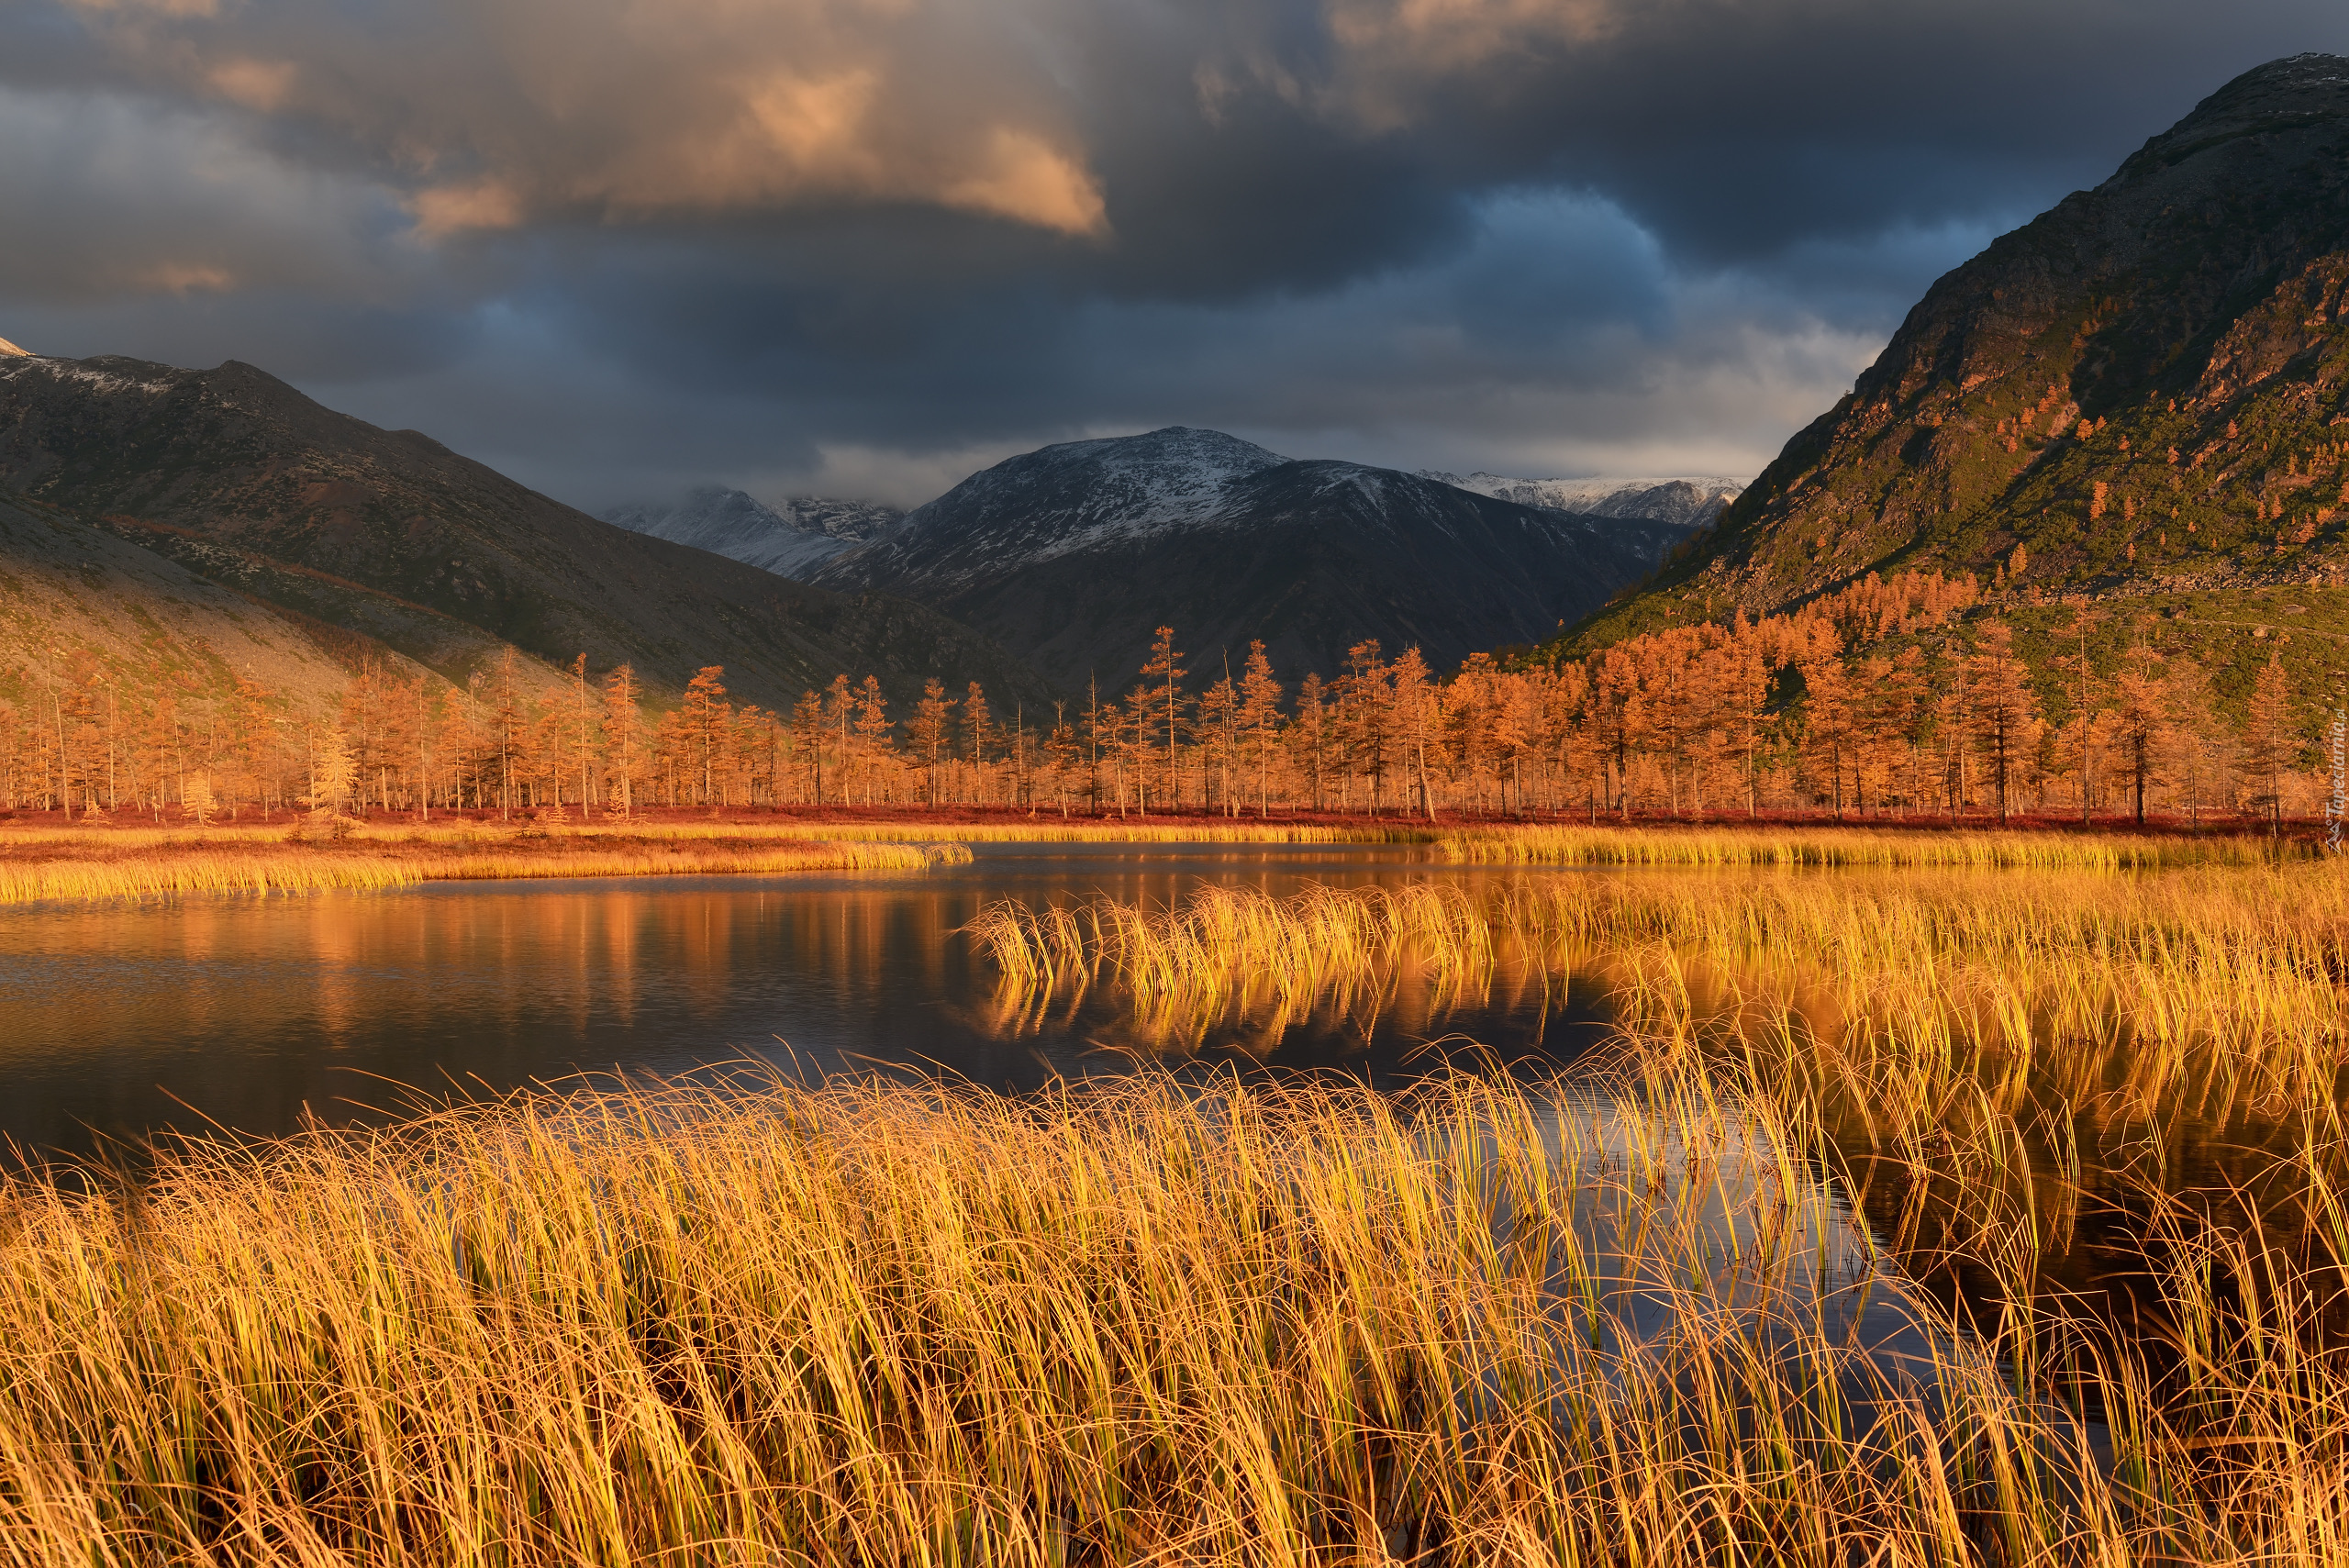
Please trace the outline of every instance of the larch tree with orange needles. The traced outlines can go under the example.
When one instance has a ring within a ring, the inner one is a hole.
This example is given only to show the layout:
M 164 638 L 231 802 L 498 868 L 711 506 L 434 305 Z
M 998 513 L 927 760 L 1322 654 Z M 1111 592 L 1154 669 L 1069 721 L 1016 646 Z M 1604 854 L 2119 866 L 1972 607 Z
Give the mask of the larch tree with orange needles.
M 2004 622 L 1995 622 L 1982 635 L 1965 670 L 1972 737 L 1987 765 L 2000 822 L 2008 821 L 2024 761 L 2037 739 L 2039 708 L 2023 663 L 2013 655 L 2011 631 Z
M 1241 675 L 1239 722 L 1254 762 L 1260 819 L 1269 816 L 1270 777 L 1274 757 L 1277 754 L 1281 718 L 1279 706 L 1284 688 L 1275 678 L 1262 639 L 1252 640 Z
M 2247 709 L 2243 742 L 2243 766 L 2255 785 L 2255 796 L 2275 827 L 2280 828 L 2283 776 L 2296 758 L 2299 747 L 2292 730 L 2291 700 L 2288 681 L 2278 653 L 2271 651 L 2270 659 L 2258 673 Z
M 632 816 L 634 785 L 640 773 L 642 724 L 640 694 L 631 664 L 622 662 L 607 673 L 603 684 L 603 727 L 606 748 L 607 797 L 607 810 L 625 820 Z
M 2130 778 L 2135 826 L 2144 827 L 2148 790 L 2165 763 L 2169 738 L 2169 699 L 2164 660 L 2154 649 L 2140 641 L 2130 648 L 2113 685 L 2115 737 L 2121 764 Z
M 1182 652 L 1174 648 L 1174 631 L 1171 626 L 1160 626 L 1155 631 L 1149 658 L 1139 673 L 1158 684 L 1153 688 L 1163 719 L 1168 809 L 1172 811 L 1179 801 L 1177 764 L 1180 695 L 1178 684 L 1187 672 L 1181 666 Z

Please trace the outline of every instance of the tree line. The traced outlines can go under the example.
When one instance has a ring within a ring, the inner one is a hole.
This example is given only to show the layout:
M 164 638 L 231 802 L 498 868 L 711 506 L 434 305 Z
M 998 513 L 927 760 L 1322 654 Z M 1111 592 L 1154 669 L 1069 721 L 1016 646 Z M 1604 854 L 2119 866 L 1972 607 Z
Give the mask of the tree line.
M 1130 685 L 1035 714 L 932 679 L 909 711 L 895 715 L 877 678 L 841 675 L 781 712 L 730 699 L 722 665 L 703 667 L 672 704 L 651 703 L 629 665 L 592 673 L 584 654 L 551 682 L 511 653 L 462 686 L 366 662 L 330 706 L 299 705 L 245 676 L 225 690 L 185 679 L 141 684 L 94 662 L 21 677 L 0 710 L 0 806 L 201 822 L 286 811 L 631 815 L 644 807 L 1008 806 L 1067 815 L 1292 812 L 1715 817 L 1807 811 L 1847 820 L 1887 815 L 2215 815 L 2307 811 L 2320 786 L 2299 768 L 2311 750 L 2279 661 L 2270 656 L 2239 717 L 2222 720 L 2204 668 L 2138 634 L 2110 671 L 2090 657 L 2084 607 L 2077 650 L 2032 669 L 2016 654 L 2014 626 L 1984 606 L 1973 578 L 1910 573 L 1866 580 L 1785 615 L 1675 627 L 1637 636 L 1583 659 L 1517 665 L 1480 654 L 1441 679 L 1418 651 L 1358 643 L 1336 675 L 1284 684 L 1258 641 L 1237 673 L 1197 682 L 1172 628 L 1162 628 Z

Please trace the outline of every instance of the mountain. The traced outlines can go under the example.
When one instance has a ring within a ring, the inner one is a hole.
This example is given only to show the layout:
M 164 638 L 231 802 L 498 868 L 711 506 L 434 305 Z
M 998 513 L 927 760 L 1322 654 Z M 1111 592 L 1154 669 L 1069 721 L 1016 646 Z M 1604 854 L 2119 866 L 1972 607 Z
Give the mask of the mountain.
M 919 599 L 1029 658 L 1064 692 L 1082 691 L 1092 675 L 1120 693 L 1142 662 L 1155 626 L 1172 624 L 1197 671 L 1263 639 L 1286 679 L 1339 671 L 1352 644 L 1375 638 L 1391 652 L 1416 644 L 1442 670 L 1484 647 L 1542 637 L 1645 573 L 1687 530 L 1655 521 L 1576 517 L 1492 498 L 1413 474 L 1340 462 L 1297 462 L 1217 431 L 1171 428 L 1144 435 L 1052 445 L 990 467 L 911 513 L 895 529 L 822 565 L 810 580 L 843 591 L 885 591 Z
M 609 523 L 725 556 L 789 578 L 802 579 L 830 558 L 888 529 L 903 517 L 903 511 L 878 504 L 810 496 L 788 498 L 780 509 L 763 504 L 740 490 L 698 485 L 674 504 L 640 503 L 607 509 L 601 516 Z
M 0 501 L 0 639 L 6 651 L 0 680 L 14 680 L 20 700 L 56 680 L 85 678 L 89 669 L 137 672 L 137 684 L 165 683 L 194 690 L 227 691 L 244 675 L 304 705 L 333 699 L 349 680 L 353 652 L 375 651 L 401 673 L 412 673 L 416 663 L 351 630 L 257 598 L 71 516 L 37 503 Z M 415 640 L 445 662 L 494 661 L 502 645 L 467 624 L 448 619 Z
M 1421 476 L 1480 494 L 1529 506 L 1591 516 L 1653 518 L 1692 529 L 1709 524 L 1744 488 L 1743 481 L 1716 477 L 1548 479 L 1514 478 L 1480 472 L 1464 476 L 1436 471 L 1421 471 Z
M 1567 648 L 1586 648 L 1678 617 L 1780 608 L 1875 573 L 1925 569 L 1975 573 L 1998 603 L 2024 604 L 2082 595 L 2132 602 L 2247 625 L 2277 588 L 2333 587 L 2349 581 L 2349 60 L 2304 54 L 2259 67 L 2225 84 L 2093 190 L 2076 193 L 1935 283 L 1851 393 L 1790 441 L 1779 457 L 1645 592 L 1575 631 Z
M 235 361 L 201 372 L 114 357 L 75 361 L 21 355 L 0 359 L 0 495 L 45 504 L 203 577 L 301 616 L 350 629 L 462 683 L 485 648 L 507 642 L 559 666 L 584 651 L 596 670 L 629 661 L 654 691 L 679 689 L 699 665 L 722 664 L 740 698 L 778 707 L 837 674 L 876 673 L 896 698 L 910 697 L 927 674 L 980 680 L 1007 695 L 1041 693 L 1033 672 L 996 647 L 919 605 L 878 595 L 843 595 L 807 587 L 731 560 L 607 524 L 529 490 L 414 431 L 389 432 L 327 409 L 256 368 Z

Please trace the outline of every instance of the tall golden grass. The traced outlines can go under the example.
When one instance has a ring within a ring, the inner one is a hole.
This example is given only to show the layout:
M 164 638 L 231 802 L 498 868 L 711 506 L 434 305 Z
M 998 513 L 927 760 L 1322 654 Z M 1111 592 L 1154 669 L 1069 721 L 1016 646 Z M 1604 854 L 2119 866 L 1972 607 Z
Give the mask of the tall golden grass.
M 2304 847 L 2254 835 L 2215 837 L 2093 835 L 2041 831 L 1921 830 L 1860 827 L 1632 828 L 1527 826 L 1466 828 L 1442 833 L 1438 840 L 1441 858 L 1464 863 L 1677 867 L 1684 866 L 1935 867 L 2121 870 L 2201 864 L 2254 865 L 2308 855 Z
M 0 906 L 50 901 L 131 900 L 202 894 L 293 894 L 340 890 L 381 890 L 438 881 L 788 873 L 835 870 L 914 871 L 971 860 L 969 849 L 957 844 L 873 844 L 807 840 L 703 845 L 661 843 L 590 847 L 497 840 L 471 845 L 459 838 L 387 848 L 381 842 L 358 848 L 346 839 L 340 848 L 276 842 L 215 849 L 54 860 L 0 859 Z
M 1152 1013 L 1230 1014 L 1274 1001 L 1286 1018 L 1330 995 L 1386 995 L 1400 971 L 1431 976 L 1444 1001 L 1476 1000 L 1493 973 L 1511 965 L 1609 987 L 1642 1029 L 1710 1032 L 1748 1057 L 1767 1047 L 1787 1070 L 1853 1074 L 1899 1128 L 1943 1122 L 1950 1081 L 1992 1082 L 2009 1108 L 2028 1081 L 2057 1090 L 2065 1114 L 2258 1102 L 2333 1122 L 2338 1079 L 2349 1053 L 2349 868 L 2308 861 L 2258 871 L 2199 869 L 2152 875 L 1924 871 L 1897 875 L 1658 872 L 1504 882 L 1476 895 L 1437 879 L 1391 890 L 1308 890 L 1288 899 L 1206 887 L 1178 908 L 1157 912 L 1101 898 L 1081 906 L 993 906 L 972 928 L 1009 987 L 1043 998 L 1108 981 Z
M 1405 970 L 1432 991 L 1420 1010 L 1451 1005 L 1463 986 L 1483 986 L 1491 968 L 1490 940 L 1483 913 L 1465 893 L 1447 884 L 1416 883 L 1395 890 L 1314 888 L 1284 901 L 1252 889 L 1203 885 L 1179 907 L 1158 910 L 1109 899 L 1033 909 L 1011 900 L 984 908 L 968 929 L 1004 977 L 1011 1029 L 1056 1002 L 1074 1008 L 1092 985 L 1105 983 L 1132 1001 L 1139 1038 L 1178 1048 L 1196 1043 L 1209 1029 L 1239 1018 L 1272 1039 L 1309 1014 L 1327 1009 L 1368 1028 L 1393 1000 Z
M 1097 1564 L 1413 1562 L 2038 1564 L 2336 1562 L 2349 1546 L 2349 1372 L 2316 1332 L 2339 1261 L 2292 1262 L 2254 1234 L 2219 1238 L 2156 1267 L 2179 1333 L 2157 1356 L 2018 1293 L 2003 1318 L 1963 1331 L 1844 1219 L 1814 1128 L 1687 1063 L 1613 1084 L 1532 1085 L 1446 1078 L 1397 1099 L 1326 1084 L 1179 1086 L 1163 1076 L 1019 1102 L 922 1084 L 780 1088 L 747 1098 L 674 1087 L 456 1109 L 394 1131 L 317 1133 L 262 1148 L 195 1147 L 141 1181 L 88 1190 L 27 1175 L 0 1185 L 0 1555 L 12 1562 Z
M 1364 1020 L 1413 985 L 1421 1024 L 1439 1025 L 1449 1007 L 1483 1002 L 1497 973 L 1602 991 L 1625 1028 L 1645 1038 L 1685 1039 L 1727 1057 L 1776 1095 L 1815 1101 L 1857 1145 L 1882 1151 L 1993 1127 L 2032 1127 L 2042 1142 L 2092 1127 L 2108 1163 L 2173 1160 L 2183 1129 L 2232 1126 L 2231 1140 L 2325 1140 L 2349 1153 L 2341 1107 L 2349 1042 L 2349 871 L 2326 862 L 2255 870 L 2201 868 L 2154 875 L 1949 871 L 1884 874 L 1661 871 L 1506 882 L 1475 895 L 1437 882 L 1394 890 L 1311 890 L 1285 900 L 1209 888 L 1173 911 L 1098 902 L 1074 908 L 991 907 L 974 930 L 1004 978 L 1008 1016 L 1037 1016 L 1104 984 L 1129 996 L 1140 1029 L 1183 1043 L 1215 1024 L 1252 1018 L 1270 1038 L 1323 1005 Z
M 0 1560 L 13 1562 L 788 1563 L 2316 1563 L 2349 1556 L 2349 1229 L 2335 1104 L 2349 880 L 2328 865 L 2137 875 L 1656 873 L 1264 895 L 1210 888 L 1177 907 L 991 908 L 976 934 L 1018 987 L 1063 997 L 1109 985 L 1170 1019 L 1388 997 L 1405 973 L 1465 997 L 1512 964 L 1609 985 L 1620 1039 L 1575 1080 L 1438 1079 L 1395 1097 L 1320 1083 L 1137 1078 L 1017 1100 L 932 1084 L 617 1089 L 451 1109 L 398 1129 L 182 1149 L 136 1178 L 27 1173 L 0 1181 Z M 2049 1161 L 2059 1129 L 2148 1127 L 2174 1155 L 2188 1119 L 2236 1131 L 2266 1095 L 2287 1203 L 2213 1202 L 2157 1162 Z M 2144 1245 L 2122 1293 L 2069 1297 L 2049 1262 L 2097 1204 L 2128 1208 Z
M 653 841 L 770 839 L 849 842 L 1071 842 L 1267 844 L 1430 844 L 1442 834 L 1423 825 L 1328 825 L 1236 820 L 1219 822 L 1061 821 L 1041 817 L 1033 822 L 818 821 L 751 819 L 498 822 L 466 819 L 426 823 L 392 819 L 340 821 L 330 829 L 333 841 L 393 844 L 492 844 L 521 840 Z M 304 818 L 288 822 L 157 827 L 125 824 L 99 828 L 0 825 L 0 847 L 106 846 L 126 849 L 297 842 L 317 839 L 324 830 Z

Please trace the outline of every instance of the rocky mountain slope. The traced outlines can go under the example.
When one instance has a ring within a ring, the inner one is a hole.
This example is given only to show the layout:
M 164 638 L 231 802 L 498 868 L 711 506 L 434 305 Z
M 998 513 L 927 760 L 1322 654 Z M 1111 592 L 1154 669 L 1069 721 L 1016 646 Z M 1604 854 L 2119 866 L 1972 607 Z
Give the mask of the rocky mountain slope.
M 1789 442 L 1781 455 L 1647 591 L 1575 631 L 1569 649 L 1692 617 L 1780 608 L 1872 573 L 1942 568 L 1974 572 L 1997 599 L 2024 603 L 2086 595 L 2160 608 L 2190 595 L 2205 610 L 2288 585 L 2303 592 L 2349 582 L 2349 60 L 2306 54 L 2257 68 L 2221 88 L 2093 190 L 2075 194 L 1936 283 L 1849 395 Z
M 1662 522 L 1577 517 L 1488 497 L 1413 474 L 1339 462 L 1297 462 L 1217 431 L 1173 428 L 1138 436 L 1054 445 L 1003 462 L 911 513 L 893 530 L 822 565 L 811 580 L 844 591 L 885 591 L 920 599 L 1031 660 L 1065 692 L 1080 691 L 1097 674 L 1105 689 L 1121 693 L 1143 661 L 1154 627 L 1171 623 L 1199 670 L 1263 639 L 1286 679 L 1339 671 L 1351 644 L 1375 638 L 1391 651 L 1417 644 L 1438 669 L 1449 669 L 1474 650 L 1544 637 L 1647 572 L 1687 530 Z
M 785 577 L 803 580 L 826 561 L 892 528 L 905 516 L 901 510 L 874 503 L 811 496 L 788 498 L 781 508 L 770 506 L 740 490 L 716 486 L 696 486 L 677 502 L 633 504 L 607 509 L 601 517 L 616 525 L 729 557 Z
M 1718 477 L 1546 479 L 1515 478 L 1479 472 L 1465 476 L 1437 471 L 1421 471 L 1422 477 L 1517 504 L 1590 516 L 1655 519 L 1693 529 L 1709 524 L 1745 488 L 1742 481 Z
M 840 673 L 876 673 L 898 697 L 911 697 L 926 675 L 981 680 L 1008 695 L 1042 690 L 1026 665 L 930 610 L 900 598 L 829 594 L 701 550 L 612 526 L 531 491 L 414 431 L 387 432 L 325 408 L 249 364 L 196 372 L 116 357 L 74 361 L 20 355 L 0 359 L 0 491 L 88 522 L 212 582 L 368 638 L 461 681 L 473 666 L 483 635 L 561 665 L 584 651 L 596 670 L 630 661 L 654 691 L 678 689 L 700 664 L 721 663 L 740 698 L 776 706 Z
M 412 673 L 417 664 L 372 637 L 248 594 L 72 516 L 35 503 L 0 501 L 0 680 L 34 700 L 53 683 L 110 671 L 122 684 L 147 687 L 164 683 L 190 692 L 226 692 L 248 677 L 299 704 L 320 705 L 340 695 L 356 655 L 374 652 L 396 673 Z M 443 665 L 489 662 L 503 645 L 468 624 L 409 609 L 409 642 Z

